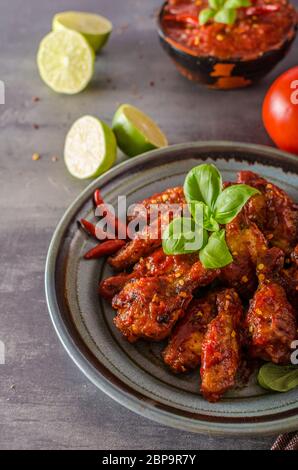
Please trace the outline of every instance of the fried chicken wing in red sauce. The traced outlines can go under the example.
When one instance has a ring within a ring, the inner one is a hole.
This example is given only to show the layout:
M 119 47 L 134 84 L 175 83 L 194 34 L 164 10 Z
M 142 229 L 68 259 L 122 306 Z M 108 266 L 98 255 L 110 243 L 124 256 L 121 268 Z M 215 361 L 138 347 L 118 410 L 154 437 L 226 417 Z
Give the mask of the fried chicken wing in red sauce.
M 287 299 L 285 291 L 278 283 L 268 280 L 260 285 L 251 302 L 246 320 L 246 325 L 248 329 L 249 335 L 250 353 L 252 357 L 257 357 L 277 364 L 288 363 L 290 359 L 291 349 L 291 344 L 295 339 L 297 335 L 297 327 L 293 309 Z
M 180 187 L 169 188 L 164 191 L 160 193 L 155 194 L 134 205 L 132 213 L 129 217 L 129 221 L 136 217 L 143 217 L 149 219 L 150 213 L 150 205 L 158 205 L 162 204 L 164 205 L 179 204 L 183 204 L 186 202 L 183 190 L 183 187 L 179 186 Z
M 245 210 L 249 219 L 256 223 L 266 236 L 272 246 L 276 246 L 282 249 L 286 254 L 290 254 L 297 243 L 298 233 L 298 207 L 285 191 L 256 174 L 249 171 L 241 171 L 238 175 L 238 183 L 243 183 L 252 186 L 259 190 L 262 194 L 253 196 L 246 205 Z
M 241 302 L 237 293 L 234 289 L 225 289 L 217 295 L 217 303 L 218 315 L 209 323 L 205 337 L 202 344 L 201 367 L 201 380 L 202 378 L 201 392 L 206 399 L 211 402 L 215 402 L 219 400 L 224 393 L 235 385 L 236 374 L 240 364 L 240 340 L 238 331 L 242 320 L 243 310 Z
M 114 322 L 116 326 L 131 343 L 140 338 L 156 341 L 166 338 L 170 333 L 177 320 L 183 316 L 187 307 L 192 299 L 192 292 L 200 286 L 205 286 L 211 283 L 218 274 L 218 270 L 211 270 L 205 269 L 199 261 L 191 267 L 187 273 L 180 277 L 173 274 L 167 276 L 151 277 L 143 278 L 131 281 L 127 283 L 119 294 L 114 297 L 112 305 L 117 312 Z
M 162 233 L 164 229 L 173 218 L 181 215 L 181 210 L 183 210 L 183 204 L 178 204 L 170 210 L 164 210 L 159 212 L 157 217 L 151 224 L 147 225 L 138 233 L 134 239 L 130 241 L 113 256 L 108 259 L 109 264 L 118 271 L 126 269 L 138 262 L 142 258 L 152 253 L 157 248 L 161 246 L 162 242 Z
M 283 266 L 274 278 L 284 289 L 291 304 L 294 309 L 297 317 L 298 313 L 298 244 L 293 251 L 290 257 L 286 258 L 286 262 L 284 268 Z
M 133 279 L 138 279 L 144 277 L 149 277 L 165 275 L 175 272 L 176 277 L 179 277 L 186 273 L 197 260 L 197 255 L 189 254 L 191 255 L 172 255 L 170 256 L 165 254 L 162 248 L 159 248 L 146 258 L 141 258 L 139 262 L 134 267 L 132 273 L 123 273 L 106 279 L 100 283 L 99 292 L 105 299 L 110 300 L 123 288 L 126 283 Z
M 226 285 L 235 288 L 243 297 L 251 297 L 257 286 L 257 279 L 255 271 L 257 263 L 267 248 L 267 241 L 262 233 L 255 224 L 247 220 L 243 210 L 234 220 L 226 225 L 226 240 L 233 257 L 233 262 L 221 269 L 220 280 Z
M 288 300 L 286 293 L 282 286 L 282 274 L 284 263 L 284 252 L 276 246 L 266 250 L 266 251 L 257 266 L 257 273 L 259 281 L 259 287 L 251 301 L 245 323 L 247 330 L 249 348 L 251 356 L 276 363 L 286 363 L 290 360 L 291 344 L 296 335 L 296 325 L 294 311 Z
M 217 312 L 216 307 L 216 294 L 212 293 L 200 299 L 193 299 L 186 311 L 185 315 L 176 325 L 167 346 L 163 352 L 163 357 L 164 361 L 171 369 L 174 373 L 182 373 L 195 368 L 199 366 L 200 362 L 202 346 L 203 341 L 209 322 L 215 317 Z
M 137 235 L 107 261 L 119 273 L 101 282 L 99 289 L 100 295 L 110 301 L 116 312 L 114 323 L 127 340 L 133 343 L 138 340 L 160 341 L 169 337 L 169 341 L 162 354 L 165 364 L 175 373 L 182 373 L 200 367 L 202 383 L 201 390 L 204 397 L 211 402 L 216 402 L 224 393 L 235 385 L 236 375 L 240 375 L 242 359 L 250 361 L 254 358 L 281 364 L 289 363 L 292 343 L 297 338 L 298 304 L 298 207 L 284 191 L 253 172 L 240 171 L 237 182 L 247 184 L 258 189 L 261 193 L 251 197 L 238 215 L 229 223 L 225 225 L 226 241 L 233 258 L 232 263 L 220 269 L 205 269 L 199 260 L 198 253 L 183 255 L 166 255 L 162 248 L 162 233 L 166 225 L 185 210 L 185 200 L 182 187 L 170 188 L 161 193 L 155 194 L 135 206 L 128 218 L 129 223 L 139 223 Z M 245 319 L 240 297 L 250 304 Z M 157 212 L 151 212 L 151 204 L 157 205 Z M 200 289 L 209 285 L 207 293 Z M 232 184 L 225 183 L 224 188 Z

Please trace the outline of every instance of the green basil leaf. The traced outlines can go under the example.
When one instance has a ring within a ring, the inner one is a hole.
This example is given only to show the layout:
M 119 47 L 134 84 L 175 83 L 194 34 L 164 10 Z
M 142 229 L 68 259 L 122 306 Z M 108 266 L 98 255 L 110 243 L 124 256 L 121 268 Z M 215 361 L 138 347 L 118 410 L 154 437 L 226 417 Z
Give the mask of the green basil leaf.
M 233 220 L 241 210 L 246 203 L 250 198 L 252 196 L 260 192 L 256 189 L 244 184 L 238 184 L 231 186 L 227 187 L 219 196 L 216 202 L 214 210 L 214 215 L 217 222 L 221 224 L 226 224 Z
M 206 245 L 201 249 L 199 254 L 200 260 L 205 268 L 220 268 L 230 264 L 233 260 L 232 256 L 226 243 L 225 236 L 225 230 L 223 229 L 218 232 L 212 233 Z
M 190 203 L 193 201 L 197 201 L 205 203 L 210 209 L 213 209 L 215 203 L 222 189 L 222 179 L 220 174 L 218 170 L 214 165 L 210 164 L 203 164 L 193 168 L 187 175 L 184 184 L 184 192 L 187 202 Z
M 215 219 L 212 212 L 208 206 L 204 205 L 203 223 L 203 227 L 207 230 L 212 232 L 216 232 L 220 230 L 220 227 L 218 223 Z
M 234 9 L 242 7 L 247 7 L 251 6 L 251 1 L 249 0 L 226 0 L 224 6 L 225 9 Z
M 208 211 L 208 207 L 202 202 L 198 201 L 191 201 L 188 205 L 192 218 L 195 220 L 196 224 L 202 227 L 204 223 L 204 214 L 207 209 Z
M 209 0 L 209 4 L 212 9 L 217 10 L 221 8 L 225 3 L 225 0 Z
M 204 244 L 205 240 L 205 232 L 203 228 L 196 225 L 195 221 L 193 219 L 185 217 L 181 217 L 173 220 L 167 227 L 163 233 L 163 237 L 162 244 L 164 253 L 168 255 L 186 254 L 198 251 Z
M 298 367 L 293 365 L 286 366 L 282 366 L 271 363 L 267 363 L 260 368 L 258 376 L 258 381 L 260 386 L 268 390 L 271 390 L 279 392 L 286 392 L 295 388 L 298 387 Z
M 236 19 L 237 15 L 236 9 L 230 8 L 223 8 L 219 10 L 214 17 L 214 21 L 218 23 L 228 24 L 230 25 L 234 23 Z
M 199 21 L 200 25 L 204 25 L 205 24 L 211 19 L 215 16 L 216 11 L 209 8 L 204 8 L 206 9 L 201 10 L 199 14 Z
M 209 231 L 218 231 L 220 227 L 215 219 L 211 210 L 207 205 L 202 202 L 198 201 L 192 201 L 189 205 L 189 209 L 191 214 L 197 225 L 204 228 Z

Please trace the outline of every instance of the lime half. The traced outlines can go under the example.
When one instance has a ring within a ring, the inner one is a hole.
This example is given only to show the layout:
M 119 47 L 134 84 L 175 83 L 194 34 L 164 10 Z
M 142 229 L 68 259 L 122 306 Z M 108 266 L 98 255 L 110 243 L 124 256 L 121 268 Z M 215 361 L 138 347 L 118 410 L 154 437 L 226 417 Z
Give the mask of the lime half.
M 117 141 L 119 148 L 127 155 L 131 157 L 154 149 L 164 147 L 168 145 L 168 142 L 166 137 L 157 125 L 151 118 L 135 107 L 127 104 L 124 104 L 119 107 L 114 116 L 112 125 Z
M 59 93 L 72 94 L 78 93 L 84 89 L 90 81 L 93 75 L 95 57 L 94 52 L 86 40 L 81 34 L 69 30 L 52 32 L 44 37 L 40 44 L 37 57 L 37 63 L 41 77 L 50 88 Z
M 106 43 L 112 31 L 112 23 L 107 19 L 97 14 L 73 11 L 64 12 L 58 13 L 54 16 L 52 26 L 54 31 L 63 30 L 67 29 L 76 31 L 82 34 L 87 40 L 95 52 L 99 51 Z
M 64 158 L 68 171 L 75 177 L 81 179 L 96 177 L 108 170 L 115 162 L 117 151 L 117 146 L 115 137 L 112 130 L 106 124 L 95 117 L 86 115 L 80 118 L 73 124 L 66 137 L 64 152 Z

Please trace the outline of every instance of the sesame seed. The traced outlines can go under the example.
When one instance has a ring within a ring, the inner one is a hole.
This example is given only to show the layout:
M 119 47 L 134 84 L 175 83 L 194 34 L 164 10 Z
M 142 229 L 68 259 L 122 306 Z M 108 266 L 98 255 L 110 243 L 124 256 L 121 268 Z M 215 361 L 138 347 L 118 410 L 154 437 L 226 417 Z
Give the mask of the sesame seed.
M 241 279 L 241 280 L 243 283 L 247 283 L 248 282 L 248 278 L 245 274 Z
M 259 270 L 263 270 L 264 268 L 264 263 L 263 265 L 262 263 L 258 265 L 257 268 Z
M 264 274 L 260 274 L 258 277 L 259 280 L 262 281 L 265 279 L 265 275 Z
M 236 332 L 233 330 L 231 334 L 231 337 L 234 338 L 236 337 Z

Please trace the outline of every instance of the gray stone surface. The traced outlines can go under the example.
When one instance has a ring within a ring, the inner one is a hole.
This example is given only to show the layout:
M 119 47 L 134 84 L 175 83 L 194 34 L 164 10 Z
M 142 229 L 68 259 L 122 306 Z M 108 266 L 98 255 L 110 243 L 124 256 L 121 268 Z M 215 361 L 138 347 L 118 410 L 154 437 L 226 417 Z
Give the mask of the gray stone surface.
M 119 449 L 264 449 L 269 447 L 274 437 L 239 439 L 217 438 L 180 432 L 157 424 L 138 416 L 115 403 L 89 383 L 68 357 L 59 342 L 50 322 L 45 301 L 43 283 L 45 258 L 50 239 L 57 222 L 67 207 L 88 183 L 75 181 L 67 174 L 62 159 L 63 144 L 66 131 L 74 120 L 85 113 L 95 114 L 109 122 L 118 103 L 130 102 L 148 111 L 160 124 L 168 136 L 171 143 L 203 139 L 232 139 L 240 141 L 271 144 L 262 126 L 260 111 L 265 91 L 275 76 L 297 63 L 298 42 L 286 59 L 259 87 L 239 91 L 213 92 L 200 88 L 179 76 L 159 46 L 155 30 L 154 13 L 161 1 L 127 0 L 50 0 L 12 0 L 1 3 L 0 28 L 0 78 L 6 85 L 6 105 L 0 105 L 0 203 L 0 338 L 6 345 L 6 364 L 0 366 L 0 448 Z M 70 97 L 55 95 L 40 81 L 35 64 L 35 57 L 38 44 L 43 35 L 49 31 L 53 14 L 64 9 L 81 9 L 100 12 L 110 18 L 115 25 L 114 33 L 106 50 L 97 60 L 95 77 L 89 89 L 77 96 Z M 35 163 L 30 158 L 35 151 L 41 154 L 41 159 Z M 33 96 L 39 96 L 40 102 L 33 102 Z M 58 161 L 52 162 L 52 156 L 60 157 Z M 38 124 L 40 129 L 34 129 L 33 124 Z

